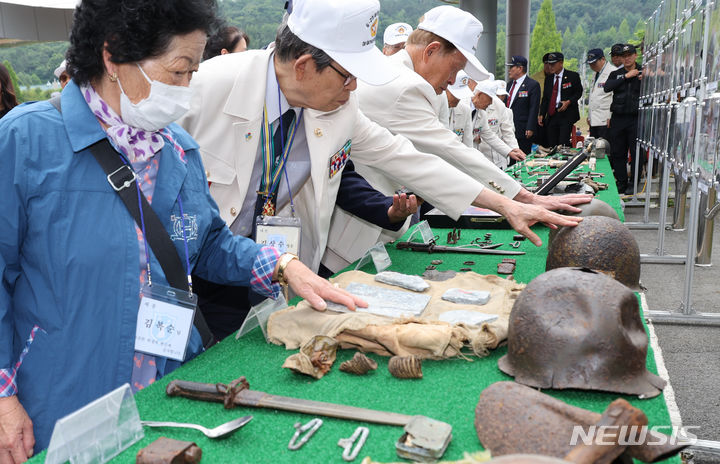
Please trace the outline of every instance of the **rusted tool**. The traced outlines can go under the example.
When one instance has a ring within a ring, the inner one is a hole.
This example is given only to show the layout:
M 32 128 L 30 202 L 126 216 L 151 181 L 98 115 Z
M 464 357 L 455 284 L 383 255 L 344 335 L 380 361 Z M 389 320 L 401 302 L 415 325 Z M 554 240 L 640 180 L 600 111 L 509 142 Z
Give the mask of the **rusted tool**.
M 628 441 L 626 436 L 628 429 L 637 428 L 648 425 L 648 419 L 642 411 L 632 406 L 624 399 L 617 399 L 610 404 L 596 424 L 596 432 L 603 431 L 602 440 L 596 440 L 595 434 L 591 443 L 587 444 L 583 442 L 578 443 L 563 459 L 579 464 L 609 464 L 622 454 L 627 447 Z M 601 443 L 613 443 L 605 445 Z
M 431 253 L 439 253 L 443 252 L 452 253 L 482 254 L 493 255 L 523 255 L 527 253 L 520 251 L 500 250 L 488 248 L 468 247 L 462 246 L 458 247 L 438 246 L 433 243 L 427 244 L 412 242 L 396 242 L 396 249 L 408 249 L 413 251 L 417 251 Z
M 583 439 L 578 437 L 580 431 L 594 443 L 613 440 L 610 431 L 612 427 L 601 429 L 603 417 L 598 413 L 572 406 L 530 387 L 511 382 L 497 382 L 486 388 L 481 395 L 475 411 L 475 426 L 478 437 L 484 448 L 490 450 L 494 456 L 532 453 L 559 458 L 563 458 L 573 451 L 573 435 L 578 434 L 575 441 L 579 443 Z M 629 444 L 622 454 L 623 459 L 627 456 L 649 463 L 668 459 L 690 445 L 690 443 L 661 433 L 649 428 L 633 437 L 624 437 Z M 603 439 L 594 440 L 594 435 L 590 433 L 593 429 L 598 433 L 603 432 Z M 581 456 L 588 451 L 577 451 Z M 619 432 L 623 427 L 616 427 Z M 608 407 L 607 413 L 613 409 Z
M 504 258 L 501 263 L 498 263 L 497 270 L 498 274 L 507 275 L 511 274 L 515 271 L 516 265 L 516 259 Z
M 211 384 L 174 380 L 170 382 L 166 389 L 166 395 L 171 396 L 178 396 L 196 400 L 216 402 L 223 402 L 226 409 L 231 409 L 237 406 L 274 409 L 344 419 L 390 425 L 403 426 L 408 423 L 413 416 L 330 403 L 273 395 L 259 391 L 249 390 L 249 384 L 245 377 L 241 377 L 226 385 L 221 383 Z
M 149 445 L 139 451 L 136 457 L 136 464 L 195 464 L 200 462 L 202 455 L 201 449 L 193 442 L 180 441 L 164 437 L 160 437 Z

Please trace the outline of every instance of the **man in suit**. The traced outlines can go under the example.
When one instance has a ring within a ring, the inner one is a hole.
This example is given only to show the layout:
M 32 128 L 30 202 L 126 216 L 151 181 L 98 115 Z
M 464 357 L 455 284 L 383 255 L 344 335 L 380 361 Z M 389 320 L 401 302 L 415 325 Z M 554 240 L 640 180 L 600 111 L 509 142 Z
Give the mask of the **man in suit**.
M 591 137 L 608 139 L 607 133 L 610 123 L 611 112 L 610 107 L 612 100 L 612 92 L 608 93 L 604 91 L 605 84 L 611 72 L 617 68 L 606 60 L 602 49 L 593 49 L 588 52 L 586 62 L 595 73 L 592 87 L 589 94 L 588 109 L 588 116 L 587 120 Z
M 531 153 L 532 139 L 537 131 L 537 120 L 541 95 L 540 84 L 527 75 L 528 60 L 522 56 L 513 56 L 509 63 L 507 63 L 509 80 L 506 87 L 508 94 L 505 105 L 512 110 L 515 129 L 515 136 L 520 149 L 527 154 Z
M 579 73 L 564 69 L 564 55 L 559 52 L 550 52 L 546 61 L 552 74 L 546 78 L 538 119 L 538 124 L 546 128 L 547 142 L 548 146 L 565 145 L 570 146 L 572 126 L 580 119 L 578 101 L 584 95 Z

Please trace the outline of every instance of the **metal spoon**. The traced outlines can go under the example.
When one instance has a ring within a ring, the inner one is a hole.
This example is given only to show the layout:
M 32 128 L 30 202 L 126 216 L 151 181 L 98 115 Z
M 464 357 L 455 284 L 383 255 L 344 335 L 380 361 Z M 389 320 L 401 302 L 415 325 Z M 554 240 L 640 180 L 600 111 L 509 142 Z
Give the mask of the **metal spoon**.
M 195 424 L 185 423 L 150 421 L 141 421 L 142 426 L 157 427 L 168 427 L 189 428 L 197 430 L 201 432 L 210 438 L 221 438 L 231 434 L 249 422 L 253 416 L 244 416 L 220 425 L 211 429 Z

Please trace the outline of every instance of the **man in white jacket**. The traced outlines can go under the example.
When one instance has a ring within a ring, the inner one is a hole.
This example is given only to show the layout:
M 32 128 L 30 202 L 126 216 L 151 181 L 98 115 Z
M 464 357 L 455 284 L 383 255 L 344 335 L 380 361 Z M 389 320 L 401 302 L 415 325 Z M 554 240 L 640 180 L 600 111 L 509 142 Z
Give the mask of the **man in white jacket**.
M 606 60 L 602 49 L 592 49 L 588 53 L 586 61 L 594 72 L 593 84 L 590 90 L 588 108 L 588 116 L 587 120 L 590 130 L 589 135 L 596 138 L 608 138 L 608 132 L 611 116 L 610 108 L 613 97 L 613 92 L 605 92 L 604 89 L 605 84 L 611 72 L 617 69 L 614 65 Z
M 458 137 L 461 142 L 469 147 L 473 147 L 472 132 L 472 109 L 470 101 L 472 97 L 472 91 L 468 86 L 470 79 L 464 71 L 460 71 L 457 76 L 454 84 L 449 86 L 445 92 L 448 101 L 449 111 L 449 127 Z
M 490 76 L 474 55 L 473 51 L 482 32 L 482 25 L 472 14 L 446 4 L 426 12 L 424 19 L 410 36 L 404 49 L 389 58 L 401 75 L 396 79 L 380 86 L 369 86 L 359 81 L 358 90 L 361 111 L 372 120 L 396 134 L 405 136 L 420 150 L 440 157 L 502 195 L 523 203 L 541 206 L 550 210 L 580 211 L 572 205 L 589 202 L 592 197 L 585 195 L 571 195 L 562 197 L 536 196 L 528 191 L 475 150 L 463 144 L 453 132 L 444 127 L 438 119 L 441 102 L 437 97 L 454 82 L 457 72 L 464 69 L 471 78 L 480 81 Z M 401 187 L 377 167 L 357 161 L 355 165 L 357 170 L 374 188 L 387 195 Z M 331 228 L 346 231 L 355 231 L 354 218 L 336 209 Z M 328 254 L 338 254 L 347 248 L 347 241 L 336 240 L 328 243 Z M 379 228 L 376 235 L 364 234 L 365 244 L 372 246 L 380 233 Z
M 497 82 L 488 80 L 480 82 L 475 88 L 473 102 L 477 110 L 473 124 L 474 143 L 477 149 L 498 167 L 502 169 L 507 168 L 510 159 L 517 161 L 525 160 L 525 153 L 520 150 L 516 139 L 512 114 L 502 101 L 497 97 L 498 87 Z M 490 102 L 486 103 L 489 96 Z

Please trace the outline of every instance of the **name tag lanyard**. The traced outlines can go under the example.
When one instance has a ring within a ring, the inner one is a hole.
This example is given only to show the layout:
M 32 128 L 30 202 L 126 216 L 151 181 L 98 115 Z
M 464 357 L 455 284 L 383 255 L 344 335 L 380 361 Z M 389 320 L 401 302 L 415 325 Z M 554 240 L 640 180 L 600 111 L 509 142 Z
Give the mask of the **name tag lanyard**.
M 264 202 L 261 215 L 256 218 L 256 230 L 255 239 L 257 243 L 274 247 L 282 254 L 288 252 L 299 256 L 301 233 L 301 223 L 299 218 L 295 216 L 294 200 L 288 174 L 287 175 L 286 163 L 295 138 L 296 132 L 304 112 L 304 107 L 300 112 L 293 125 L 289 129 L 286 142 L 282 113 L 280 88 L 278 83 L 278 108 L 280 115 L 280 138 L 282 154 L 278 160 L 274 159 L 275 148 L 266 105 L 263 111 L 263 124 L 261 128 L 261 136 L 263 156 L 263 172 L 259 194 L 264 198 Z M 283 174 L 286 181 L 289 195 L 291 211 L 291 217 L 276 217 L 276 197 Z
M 184 211 L 180 194 L 178 194 L 177 199 L 181 217 L 181 225 L 185 251 L 185 261 L 188 287 L 188 291 L 152 283 L 152 276 L 148 244 L 146 238 L 146 229 L 141 199 L 143 194 L 140 189 L 139 182 L 135 182 L 140 212 L 140 223 L 143 234 L 143 241 L 146 259 L 147 283 L 141 287 L 141 299 L 136 326 L 135 351 L 143 352 L 156 356 L 161 356 L 180 361 L 184 361 L 197 309 L 197 298 L 192 292 L 192 280 L 190 270 L 188 242 L 185 227 Z M 125 159 L 123 159 L 126 165 L 132 169 Z

